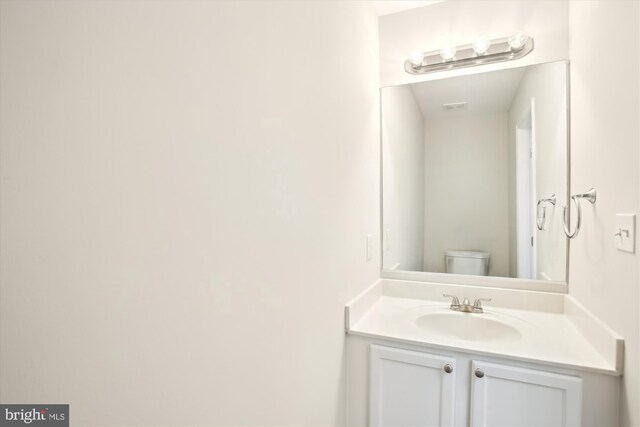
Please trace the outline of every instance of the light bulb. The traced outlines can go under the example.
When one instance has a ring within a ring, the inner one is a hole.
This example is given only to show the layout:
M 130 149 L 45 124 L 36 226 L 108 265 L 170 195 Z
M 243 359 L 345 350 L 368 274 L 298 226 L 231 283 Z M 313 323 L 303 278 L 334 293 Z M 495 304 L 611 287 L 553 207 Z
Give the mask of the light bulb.
M 422 50 L 417 49 L 413 51 L 412 51 L 409 57 L 409 60 L 413 66 L 417 67 L 422 65 L 423 64 L 424 54 Z
M 477 55 L 483 55 L 487 53 L 491 45 L 491 41 L 488 39 L 484 37 L 479 37 L 474 41 L 472 46 L 474 51 Z
M 454 59 L 455 56 L 457 51 L 456 52 L 456 47 L 445 47 L 440 50 L 440 56 L 441 56 L 443 60 L 448 61 Z
M 528 40 L 528 37 L 520 32 L 519 32 L 509 37 L 508 41 L 509 45 L 513 51 L 518 51 L 522 49 L 525 45 Z

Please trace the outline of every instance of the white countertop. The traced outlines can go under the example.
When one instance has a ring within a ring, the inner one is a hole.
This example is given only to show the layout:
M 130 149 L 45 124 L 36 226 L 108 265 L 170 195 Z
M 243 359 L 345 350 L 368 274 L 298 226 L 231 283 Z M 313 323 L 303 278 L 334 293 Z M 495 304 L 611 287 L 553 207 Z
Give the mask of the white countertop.
M 449 309 L 449 302 L 391 296 L 379 294 L 372 299 L 369 295 L 370 302 L 358 317 L 351 319 L 352 324 L 347 324 L 348 334 L 364 336 L 421 345 L 461 352 L 489 355 L 515 360 L 549 365 L 563 368 L 584 370 L 620 376 L 620 368 L 615 361 L 609 360 L 582 334 L 570 316 L 562 312 L 530 310 L 499 307 L 492 307 L 491 303 L 487 303 L 483 314 L 455 312 Z M 513 327 L 517 332 L 507 338 L 478 340 L 457 338 L 451 334 L 439 333 L 423 329 L 416 324 L 416 319 L 428 314 L 471 316 L 481 316 L 485 319 L 497 321 Z M 622 343 L 620 338 L 620 352 Z

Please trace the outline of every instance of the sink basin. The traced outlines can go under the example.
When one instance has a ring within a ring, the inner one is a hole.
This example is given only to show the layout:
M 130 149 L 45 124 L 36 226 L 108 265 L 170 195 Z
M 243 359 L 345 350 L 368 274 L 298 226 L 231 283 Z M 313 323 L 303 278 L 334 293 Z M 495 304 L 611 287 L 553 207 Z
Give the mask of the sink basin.
M 450 313 L 430 313 L 417 318 L 415 322 L 418 327 L 433 334 L 455 338 L 468 341 L 512 341 L 519 340 L 521 336 L 520 332 L 512 326 L 499 320 L 486 317 L 486 314 L 475 314 L 455 312 L 451 311 Z

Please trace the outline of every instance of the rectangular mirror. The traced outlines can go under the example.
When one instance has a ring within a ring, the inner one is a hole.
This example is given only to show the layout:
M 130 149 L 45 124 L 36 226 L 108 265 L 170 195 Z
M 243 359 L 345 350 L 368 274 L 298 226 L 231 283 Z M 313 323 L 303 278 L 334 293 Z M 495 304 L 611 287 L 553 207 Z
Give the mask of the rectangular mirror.
M 568 240 L 563 231 L 563 207 L 568 202 L 568 62 L 549 63 L 383 88 L 381 92 L 382 114 L 383 270 L 442 273 L 565 282 L 567 275 Z

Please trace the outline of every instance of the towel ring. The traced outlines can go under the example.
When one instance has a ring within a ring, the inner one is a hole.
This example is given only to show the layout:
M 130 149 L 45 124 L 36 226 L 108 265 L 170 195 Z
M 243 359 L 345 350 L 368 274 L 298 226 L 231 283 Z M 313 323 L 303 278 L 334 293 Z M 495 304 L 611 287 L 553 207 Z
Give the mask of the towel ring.
M 546 206 L 542 206 L 542 216 L 540 219 L 540 205 L 546 202 L 550 203 L 555 206 L 556 202 L 556 197 L 555 193 L 550 196 L 551 197 L 539 199 L 537 202 L 536 211 L 536 225 L 539 230 L 543 230 L 546 220 Z
M 563 206 L 563 225 L 564 231 L 567 237 L 571 239 L 575 238 L 578 234 L 580 230 L 581 226 L 581 207 L 579 199 L 585 199 L 592 204 L 594 204 L 596 200 L 596 190 L 592 188 L 585 193 L 572 195 L 571 198 L 576 206 L 577 214 L 576 223 L 576 227 L 574 231 L 570 232 L 568 225 L 569 220 L 569 216 L 567 206 Z

